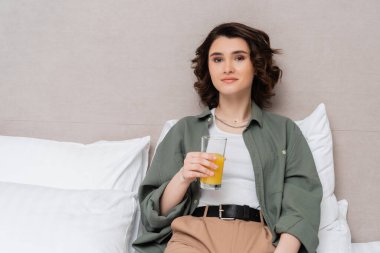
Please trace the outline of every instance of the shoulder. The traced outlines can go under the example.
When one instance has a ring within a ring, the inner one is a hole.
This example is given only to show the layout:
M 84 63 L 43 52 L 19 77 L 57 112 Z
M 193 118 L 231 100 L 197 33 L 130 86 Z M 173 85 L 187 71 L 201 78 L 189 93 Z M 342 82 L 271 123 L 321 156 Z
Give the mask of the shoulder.
M 199 118 L 197 116 L 191 115 L 193 116 L 186 116 L 182 118 L 179 119 L 177 123 L 177 125 L 181 126 L 184 127 L 182 126 L 197 124 L 199 122 Z
M 270 112 L 266 111 L 263 111 L 263 125 L 273 128 L 280 128 L 285 129 L 289 131 L 293 131 L 297 129 L 298 127 L 296 123 L 291 119 L 285 116 Z
M 267 133 L 279 140 L 285 141 L 288 145 L 292 145 L 292 143 L 297 142 L 303 137 L 302 133 L 300 129 L 296 123 L 291 119 L 285 116 L 270 112 L 266 111 L 263 111 L 262 120 L 262 129 Z
M 167 121 L 165 125 L 164 126 L 163 132 L 164 132 L 167 138 L 176 138 L 183 137 L 187 131 L 188 132 L 197 131 L 199 128 L 203 126 L 203 122 L 208 120 L 209 119 L 208 115 L 201 117 L 198 115 L 196 116 L 188 116 L 181 118 L 178 120 L 173 120 Z
M 178 130 L 182 130 L 196 128 L 202 126 L 204 121 L 211 120 L 211 114 L 205 113 L 203 113 L 199 115 L 186 116 L 182 118 L 179 119 L 173 127 L 174 128 Z

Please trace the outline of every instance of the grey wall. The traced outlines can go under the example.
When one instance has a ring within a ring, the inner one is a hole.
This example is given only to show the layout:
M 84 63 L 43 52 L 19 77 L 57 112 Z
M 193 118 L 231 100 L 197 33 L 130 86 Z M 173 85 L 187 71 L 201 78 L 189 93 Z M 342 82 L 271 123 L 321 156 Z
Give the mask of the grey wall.
M 346 198 L 349 202 L 349 221 L 354 241 L 380 240 L 380 200 L 379 196 L 380 132 L 380 101 L 377 95 L 380 91 L 379 57 L 380 53 L 380 2 L 375 0 L 349 1 L 307 1 L 286 0 L 234 1 L 230 0 L 212 1 L 195 0 L 191 1 L 83 0 L 50 1 L 2 0 L 0 4 L 0 134 L 39 137 L 70 141 L 90 142 L 101 139 L 116 140 L 151 134 L 155 142 L 165 120 L 196 113 L 200 110 L 197 98 L 191 87 L 194 79 L 190 65 L 194 51 L 211 28 L 222 22 L 237 21 L 262 29 L 270 35 L 273 47 L 283 49 L 283 54 L 276 59 L 284 71 L 284 77 L 278 87 L 272 110 L 295 119 L 300 119 L 308 115 L 321 101 L 326 104 L 333 132 L 336 172 L 336 191 L 339 198 Z

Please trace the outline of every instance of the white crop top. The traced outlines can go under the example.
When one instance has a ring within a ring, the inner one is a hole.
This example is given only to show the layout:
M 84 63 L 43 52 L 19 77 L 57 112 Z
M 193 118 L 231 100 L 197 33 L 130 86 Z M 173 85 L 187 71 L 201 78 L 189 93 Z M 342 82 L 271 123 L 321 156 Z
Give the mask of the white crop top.
M 224 169 L 221 189 L 217 190 L 205 190 L 201 189 L 201 196 L 198 206 L 227 204 L 246 205 L 258 209 L 260 209 L 255 186 L 255 178 L 251 159 L 243 139 L 242 134 L 234 134 L 225 132 L 221 130 L 216 126 L 214 117 L 214 123 L 210 126 L 209 131 L 210 136 L 222 136 L 227 138 L 227 144 L 226 144 Z M 214 108 L 211 111 L 214 116 Z

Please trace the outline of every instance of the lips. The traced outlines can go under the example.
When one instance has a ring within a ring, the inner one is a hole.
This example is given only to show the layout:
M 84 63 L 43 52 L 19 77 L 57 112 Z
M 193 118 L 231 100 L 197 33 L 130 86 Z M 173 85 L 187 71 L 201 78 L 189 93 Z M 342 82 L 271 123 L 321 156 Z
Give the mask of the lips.
M 230 78 L 225 78 L 221 79 L 222 82 L 227 83 L 232 83 L 238 80 L 239 79 L 235 78 L 229 77 Z

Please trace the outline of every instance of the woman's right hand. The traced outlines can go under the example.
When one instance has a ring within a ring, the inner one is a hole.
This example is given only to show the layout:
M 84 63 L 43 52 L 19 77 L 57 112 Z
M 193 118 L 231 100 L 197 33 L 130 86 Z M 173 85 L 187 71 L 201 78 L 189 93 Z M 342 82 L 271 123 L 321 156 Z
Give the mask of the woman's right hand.
M 218 158 L 214 154 L 210 153 L 200 152 L 188 152 L 184 160 L 184 164 L 179 172 L 183 181 L 189 184 L 198 178 L 213 176 L 214 174 L 213 170 L 217 169 L 219 167 L 213 162 Z
M 165 216 L 169 213 L 171 209 L 180 203 L 183 199 L 189 186 L 196 178 L 201 177 L 207 177 L 215 175 L 212 169 L 217 169 L 217 165 L 213 162 L 216 160 L 216 156 L 212 153 L 196 152 L 188 152 L 184 160 L 184 165 L 170 181 L 166 187 L 164 192 L 160 200 L 160 215 Z

